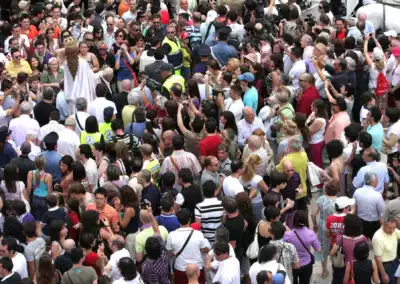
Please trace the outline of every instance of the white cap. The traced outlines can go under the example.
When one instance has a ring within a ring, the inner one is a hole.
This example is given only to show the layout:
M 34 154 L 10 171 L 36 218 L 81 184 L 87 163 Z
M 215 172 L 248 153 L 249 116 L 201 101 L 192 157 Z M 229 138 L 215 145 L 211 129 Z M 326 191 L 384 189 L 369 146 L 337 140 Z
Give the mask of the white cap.
M 380 61 L 384 58 L 384 54 L 381 48 L 375 47 L 373 51 L 373 56 L 374 60 L 379 61 Z
M 218 15 L 216 11 L 212 10 L 209 10 L 207 13 L 207 17 L 206 22 L 209 23 L 210 23 L 216 19 Z
M 344 209 L 349 206 L 351 206 L 355 204 L 355 199 L 352 199 L 345 196 L 341 196 L 341 197 L 336 198 L 335 205 L 336 205 L 338 209 Z
M 24 9 L 28 6 L 29 2 L 25 1 L 20 1 L 18 4 L 19 9 L 23 10 Z
M 388 37 L 390 37 L 388 36 L 395 37 L 396 39 L 397 35 L 397 32 L 393 30 L 389 30 L 389 31 L 384 32 L 384 35 Z

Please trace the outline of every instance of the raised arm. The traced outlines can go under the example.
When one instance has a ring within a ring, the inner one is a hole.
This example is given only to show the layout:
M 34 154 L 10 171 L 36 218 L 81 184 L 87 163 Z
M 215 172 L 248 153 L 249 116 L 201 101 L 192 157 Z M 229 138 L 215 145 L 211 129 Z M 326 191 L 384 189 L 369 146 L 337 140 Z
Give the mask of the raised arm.
M 369 66 L 372 66 L 373 65 L 373 61 L 369 55 L 368 52 L 368 42 L 370 37 L 368 35 L 366 38 L 365 36 L 364 43 L 364 54 L 366 62 Z

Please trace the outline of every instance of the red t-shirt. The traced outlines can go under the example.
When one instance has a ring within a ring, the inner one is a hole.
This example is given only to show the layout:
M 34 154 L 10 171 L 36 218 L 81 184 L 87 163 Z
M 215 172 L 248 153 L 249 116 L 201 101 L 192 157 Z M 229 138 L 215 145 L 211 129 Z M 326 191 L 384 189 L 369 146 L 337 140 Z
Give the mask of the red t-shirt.
M 308 117 L 311 113 L 311 106 L 313 101 L 320 98 L 320 95 L 317 89 L 313 86 L 312 86 L 303 91 L 305 92 L 300 96 L 298 100 L 297 108 L 297 112 L 303 113 L 304 114 Z
M 79 216 L 80 215 L 73 211 L 68 211 L 68 214 L 67 214 L 71 224 L 70 228 L 68 229 L 68 233 L 71 239 L 76 240 L 79 232 L 79 229 L 77 229 L 73 228 L 73 226 L 80 222 Z
M 217 157 L 217 151 L 218 145 L 222 144 L 221 143 L 221 139 L 219 135 L 217 134 L 209 136 L 208 136 L 202 140 L 201 141 L 199 146 L 200 156 L 209 156 L 211 155 Z
M 345 214 L 332 214 L 327 217 L 326 225 L 326 229 L 330 232 L 331 239 L 331 243 L 332 247 L 336 243 L 336 239 L 338 235 L 343 235 L 344 231 L 344 220 Z
M 98 270 L 96 264 L 96 263 L 99 258 L 99 256 L 93 251 L 86 255 L 86 256 L 83 263 L 84 266 L 89 266 L 93 268 L 96 272 L 98 276 L 101 276 L 101 271 Z

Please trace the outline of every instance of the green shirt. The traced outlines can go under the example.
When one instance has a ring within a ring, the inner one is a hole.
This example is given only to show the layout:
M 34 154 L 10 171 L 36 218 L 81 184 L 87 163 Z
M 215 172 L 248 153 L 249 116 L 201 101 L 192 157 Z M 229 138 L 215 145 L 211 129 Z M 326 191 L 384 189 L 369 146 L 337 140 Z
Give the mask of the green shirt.
M 49 73 L 45 71 L 41 76 L 40 79 L 41 83 L 47 84 L 54 83 L 58 83 L 64 80 L 64 71 L 61 69 L 60 69 L 55 77 Z
M 62 284 L 67 284 L 86 283 L 93 283 L 96 279 L 97 281 L 97 276 L 96 272 L 92 267 L 86 266 L 80 266 L 78 267 L 72 268 L 66 272 L 64 274 L 62 280 Z

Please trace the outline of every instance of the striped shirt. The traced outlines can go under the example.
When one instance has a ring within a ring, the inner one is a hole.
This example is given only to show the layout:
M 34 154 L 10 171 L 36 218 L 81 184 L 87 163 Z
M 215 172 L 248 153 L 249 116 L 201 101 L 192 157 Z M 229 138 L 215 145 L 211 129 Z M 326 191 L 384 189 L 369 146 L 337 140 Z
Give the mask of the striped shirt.
M 153 260 L 148 258 L 146 258 L 142 264 L 142 270 L 141 275 L 145 283 L 151 283 L 168 284 L 170 283 L 169 276 L 169 270 L 170 266 L 168 254 L 165 246 L 163 241 L 160 236 L 155 236 L 160 242 L 162 244 L 161 249 L 161 256 L 158 258 Z
M 197 204 L 195 208 L 195 217 L 201 219 L 201 230 L 204 235 L 204 237 L 208 239 L 210 243 L 214 243 L 215 232 L 217 228 L 221 225 L 221 220 L 224 213 L 224 208 L 223 210 L 222 202 L 215 197 L 213 198 L 205 198 L 203 202 Z

